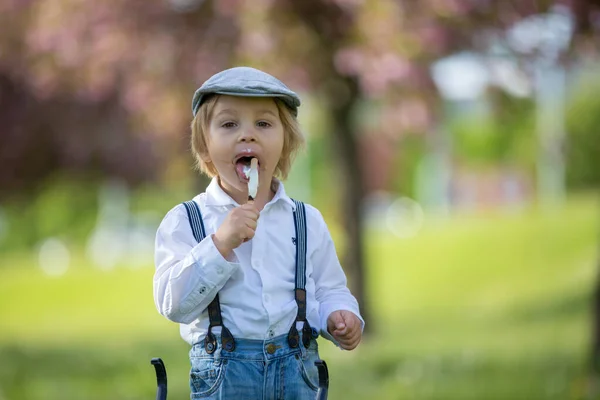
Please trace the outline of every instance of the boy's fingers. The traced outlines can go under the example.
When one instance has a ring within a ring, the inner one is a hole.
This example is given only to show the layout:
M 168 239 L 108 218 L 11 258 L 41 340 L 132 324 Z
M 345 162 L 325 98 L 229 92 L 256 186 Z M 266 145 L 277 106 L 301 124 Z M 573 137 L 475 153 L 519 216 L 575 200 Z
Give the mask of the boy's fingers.
M 340 343 L 350 347 L 356 347 L 360 341 L 361 339 L 361 334 L 357 334 L 357 332 L 353 332 L 353 333 L 348 336 L 349 337 L 341 338 Z
M 342 322 L 337 322 L 335 325 L 335 330 L 334 332 L 338 335 L 345 335 L 348 331 L 348 327 Z
M 340 342 L 341 347 L 346 350 L 351 350 L 355 348 L 355 347 L 359 344 L 353 341 L 346 341 L 344 342 Z
M 253 238 L 255 234 L 255 230 L 249 227 L 247 227 L 244 231 L 243 237 L 244 241 L 246 241 Z
M 358 317 L 353 313 L 349 311 L 343 311 L 342 315 L 347 326 L 355 326 L 360 325 L 360 321 Z
M 331 313 L 330 318 L 329 316 L 330 321 L 336 324 L 342 322 L 343 324 L 343 318 L 340 312 L 338 311 L 333 311 L 335 312 Z
M 335 331 L 335 335 L 346 340 L 350 339 L 356 335 L 356 329 L 352 329 L 351 327 L 346 326 L 342 329 L 339 329 Z
M 354 327 L 356 324 L 356 320 L 353 314 L 351 313 L 345 313 L 341 315 L 343 315 L 346 326 L 350 329 L 354 328 Z
M 352 341 L 347 344 L 348 350 L 351 350 L 357 347 L 360 341 L 360 338 L 358 338 Z
M 339 316 L 339 320 L 341 320 L 344 322 L 336 322 L 336 329 L 334 332 L 336 335 L 348 339 L 349 335 L 356 334 L 357 328 L 358 327 L 357 320 L 353 313 L 345 310 L 341 310 L 335 313 Z
M 360 341 L 362 334 L 360 331 L 361 330 L 354 330 L 349 336 L 348 340 L 358 343 Z
M 244 218 L 250 219 L 254 221 L 257 221 L 259 217 L 259 214 L 252 211 L 246 211 L 243 215 Z
M 336 311 L 332 313 L 331 313 L 328 319 L 328 330 L 333 333 L 335 331 L 345 328 L 345 323 L 343 318 L 340 313 L 341 312 Z
M 347 340 L 345 341 L 351 340 L 357 336 L 357 334 L 356 330 L 349 329 L 348 327 L 347 327 L 343 329 L 343 330 L 335 332 L 336 336 L 340 337 L 342 339 Z
M 245 221 L 246 226 L 254 230 L 256 230 L 257 226 L 257 220 L 251 218 L 247 218 Z
M 247 203 L 242 205 L 239 207 L 245 211 L 252 213 L 254 216 L 255 214 L 257 219 L 260 214 L 258 210 L 254 205 L 253 203 Z
M 359 342 L 362 335 L 361 329 L 358 327 L 356 327 L 352 329 L 348 329 L 348 331 L 346 335 L 344 335 L 343 339 L 347 342 Z
M 337 329 L 334 331 L 334 335 L 339 337 L 343 337 L 345 338 L 348 332 L 348 329 L 345 327 L 341 329 Z

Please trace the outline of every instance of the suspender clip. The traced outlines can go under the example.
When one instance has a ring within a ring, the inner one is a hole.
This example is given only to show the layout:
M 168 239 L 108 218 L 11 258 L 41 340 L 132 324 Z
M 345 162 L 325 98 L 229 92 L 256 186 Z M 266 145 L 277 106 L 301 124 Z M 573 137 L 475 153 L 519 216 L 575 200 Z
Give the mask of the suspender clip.
M 216 339 L 215 335 L 211 332 L 211 327 L 209 327 L 209 329 L 205 339 L 205 349 L 208 354 L 213 354 L 215 351 L 217 347 Z
M 288 334 L 288 343 L 291 349 L 292 348 L 297 348 L 299 344 L 299 334 L 296 327 L 296 323 L 294 322 L 291 327 Z
M 302 340 L 303 344 L 305 348 L 309 348 L 310 342 L 313 336 L 313 331 L 308 321 L 309 320 L 305 320 L 303 326 L 302 333 L 303 331 Z

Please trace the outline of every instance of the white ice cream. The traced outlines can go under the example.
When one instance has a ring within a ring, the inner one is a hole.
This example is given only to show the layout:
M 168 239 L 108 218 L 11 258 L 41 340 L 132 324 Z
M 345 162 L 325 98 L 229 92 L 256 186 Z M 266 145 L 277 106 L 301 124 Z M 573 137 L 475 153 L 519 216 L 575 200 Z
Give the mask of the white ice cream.
M 244 173 L 249 180 L 248 187 L 249 196 L 253 199 L 255 199 L 257 193 L 258 187 L 258 160 L 254 157 L 251 162 L 251 166 L 245 166 L 243 170 Z

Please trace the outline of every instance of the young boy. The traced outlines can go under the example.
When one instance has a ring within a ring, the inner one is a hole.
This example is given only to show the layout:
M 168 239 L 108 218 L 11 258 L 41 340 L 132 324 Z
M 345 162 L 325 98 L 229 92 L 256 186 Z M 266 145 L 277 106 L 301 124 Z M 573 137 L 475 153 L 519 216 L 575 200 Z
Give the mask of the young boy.
M 155 304 L 161 314 L 180 325 L 181 335 L 192 347 L 190 351 L 191 370 L 190 377 L 191 399 L 314 399 L 318 388 L 318 373 L 314 362 L 319 358 L 316 339 L 320 334 L 343 349 L 352 350 L 359 344 L 364 326 L 356 300 L 349 291 L 326 224 L 318 209 L 288 198 L 280 181 L 286 178 L 296 151 L 303 145 L 303 138 L 296 118 L 300 100 L 298 96 L 273 76 L 252 68 L 238 67 L 220 72 L 205 82 L 194 94 L 191 145 L 199 169 L 213 178 L 205 192 L 169 211 L 158 229 L 156 240 L 156 270 L 153 283 Z M 253 157 L 258 160 L 258 191 L 249 202 L 247 169 Z

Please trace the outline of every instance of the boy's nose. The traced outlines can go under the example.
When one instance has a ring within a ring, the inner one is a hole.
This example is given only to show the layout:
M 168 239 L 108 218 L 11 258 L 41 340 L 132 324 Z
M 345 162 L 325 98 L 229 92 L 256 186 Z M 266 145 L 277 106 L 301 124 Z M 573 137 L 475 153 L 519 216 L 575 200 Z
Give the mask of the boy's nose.
M 251 130 L 246 129 L 241 132 L 239 139 L 240 142 L 254 142 L 255 140 L 255 136 Z

